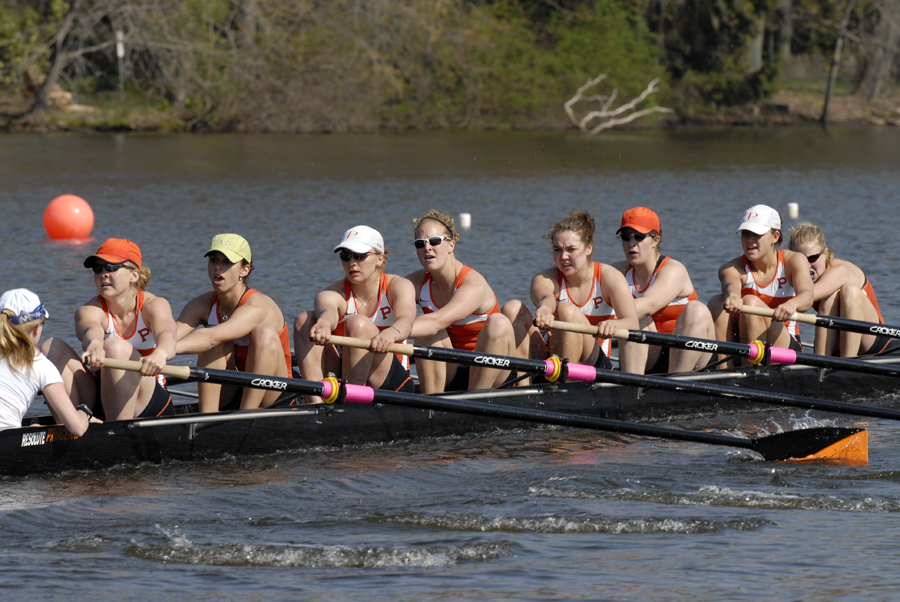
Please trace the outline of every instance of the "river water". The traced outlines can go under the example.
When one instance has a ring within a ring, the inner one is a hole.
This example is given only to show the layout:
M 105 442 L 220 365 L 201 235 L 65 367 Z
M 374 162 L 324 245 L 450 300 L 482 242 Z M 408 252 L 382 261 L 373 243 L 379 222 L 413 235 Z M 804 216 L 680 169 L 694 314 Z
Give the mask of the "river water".
M 884 421 L 786 411 L 678 420 L 674 426 L 752 434 L 805 424 L 865 424 L 870 430 L 869 465 L 765 464 L 724 448 L 552 428 L 378 445 L 301 451 L 193 464 L 129 467 L 0 480 L 0 585 L 7 599 L 383 600 L 704 599 L 730 600 L 893 599 L 900 586 L 900 427 Z M 717 292 L 716 267 L 741 252 L 735 230 L 745 207 L 764 201 L 785 213 L 788 201 L 800 204 L 800 217 L 821 225 L 834 252 L 865 267 L 889 324 L 900 322 L 900 297 L 894 272 L 900 252 L 896 211 L 900 178 L 900 130 L 795 128 L 731 130 L 702 129 L 612 134 L 594 140 L 563 133 L 422 133 L 393 136 L 7 136 L 0 138 L 0 276 L 4 289 L 25 285 L 39 294 L 52 313 L 44 334 L 74 340 L 72 313 L 96 291 L 81 262 L 105 237 L 128 237 L 138 242 L 153 275 L 148 289 L 169 299 L 175 311 L 209 287 L 203 256 L 214 233 L 241 232 L 252 245 L 256 265 L 252 285 L 274 297 L 289 318 L 310 307 L 314 293 L 343 274 L 332 249 L 345 229 L 363 222 L 383 232 L 390 254 L 389 271 L 405 274 L 418 268 L 411 244 L 412 218 L 434 207 L 451 214 L 472 213 L 472 228 L 462 231 L 459 258 L 484 273 L 501 299 L 527 298 L 530 276 L 552 263 L 544 232 L 573 208 L 586 208 L 598 219 L 594 259 L 619 260 L 622 247 L 612 239 L 623 210 L 636 205 L 652 206 L 663 220 L 663 250 L 687 264 L 702 300 Z M 80 245 L 48 241 L 40 223 L 45 204 L 63 192 L 88 199 L 97 217 L 92 242 Z

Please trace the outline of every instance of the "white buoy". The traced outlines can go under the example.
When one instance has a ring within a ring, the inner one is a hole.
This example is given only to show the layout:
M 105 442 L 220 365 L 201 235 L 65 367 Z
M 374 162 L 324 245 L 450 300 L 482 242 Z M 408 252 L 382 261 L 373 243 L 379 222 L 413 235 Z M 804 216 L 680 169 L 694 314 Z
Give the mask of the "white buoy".
M 471 227 L 471 213 L 461 213 L 459 216 L 459 224 L 461 228 L 466 229 Z
M 799 203 L 791 202 L 787 204 L 788 214 L 790 218 L 795 219 L 799 217 Z

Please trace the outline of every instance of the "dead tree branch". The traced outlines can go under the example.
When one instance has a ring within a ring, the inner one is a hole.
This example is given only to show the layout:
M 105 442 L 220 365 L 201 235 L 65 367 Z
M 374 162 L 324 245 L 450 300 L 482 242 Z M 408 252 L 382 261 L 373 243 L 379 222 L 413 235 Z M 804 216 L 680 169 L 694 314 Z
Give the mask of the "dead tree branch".
M 673 109 L 659 106 L 651 107 L 640 110 L 635 110 L 638 105 L 646 99 L 649 95 L 658 91 L 659 78 L 653 79 L 639 96 L 615 109 L 611 108 L 618 95 L 618 90 L 614 89 L 610 95 L 600 95 L 584 96 L 585 92 L 605 80 L 607 75 L 601 74 L 595 78 L 589 78 L 585 84 L 578 88 L 574 96 L 564 104 L 564 108 L 571 121 L 579 130 L 588 135 L 593 135 L 610 128 L 628 123 L 645 116 L 655 113 L 674 113 Z M 579 119 L 575 116 L 574 105 L 581 101 L 602 103 L 601 109 L 591 111 Z M 596 125 L 590 126 L 596 120 L 601 121 Z M 630 110 L 635 112 L 626 115 Z

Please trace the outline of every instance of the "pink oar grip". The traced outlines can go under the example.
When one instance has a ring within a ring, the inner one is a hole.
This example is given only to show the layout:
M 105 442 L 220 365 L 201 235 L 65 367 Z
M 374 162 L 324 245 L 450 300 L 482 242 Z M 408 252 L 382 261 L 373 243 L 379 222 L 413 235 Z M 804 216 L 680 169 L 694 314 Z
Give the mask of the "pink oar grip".
M 592 382 L 596 380 L 597 376 L 597 369 L 591 366 L 571 363 L 567 365 L 567 380 L 581 382 Z
M 775 347 L 770 347 L 770 362 L 775 363 L 788 365 L 796 363 L 797 358 L 797 353 L 790 349 Z
M 364 403 L 372 403 L 374 396 L 374 391 L 371 387 L 350 384 L 346 384 L 346 392 L 345 401 L 349 402 Z M 333 386 L 331 381 L 322 381 L 323 387 L 322 399 L 328 399 L 333 393 Z

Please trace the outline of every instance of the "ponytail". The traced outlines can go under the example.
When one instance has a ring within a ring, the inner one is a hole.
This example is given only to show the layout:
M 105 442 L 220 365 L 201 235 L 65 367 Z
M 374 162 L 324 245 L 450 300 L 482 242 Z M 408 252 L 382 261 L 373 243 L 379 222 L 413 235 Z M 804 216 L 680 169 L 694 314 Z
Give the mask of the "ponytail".
M 43 318 L 19 325 L 14 324 L 8 320 L 16 315 L 12 310 L 4 309 L 0 314 L 0 359 L 5 359 L 13 369 L 20 372 L 32 368 L 37 350 L 36 346 L 30 335 L 34 327 L 43 322 Z

